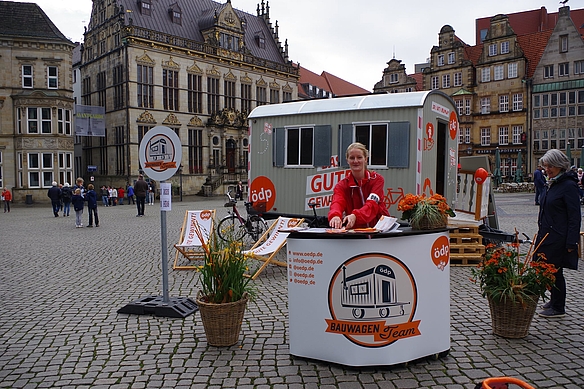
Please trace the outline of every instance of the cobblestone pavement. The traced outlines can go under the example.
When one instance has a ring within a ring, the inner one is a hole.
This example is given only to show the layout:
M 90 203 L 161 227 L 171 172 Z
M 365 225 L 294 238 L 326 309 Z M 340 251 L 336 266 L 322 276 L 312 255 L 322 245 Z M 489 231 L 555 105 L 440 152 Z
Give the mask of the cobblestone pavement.
M 158 204 L 146 207 L 146 216 L 137 219 L 135 206 L 99 207 L 100 228 L 74 228 L 74 216 L 54 218 L 49 205 L 13 206 L 12 213 L 0 214 L 0 388 L 355 388 L 472 388 L 485 378 L 504 375 L 518 377 L 538 388 L 584 388 L 583 271 L 567 271 L 568 296 L 566 317 L 558 320 L 534 319 L 529 336 L 519 341 L 492 336 L 487 302 L 469 280 L 470 267 L 451 267 L 451 348 L 448 356 L 391 367 L 352 368 L 289 356 L 286 270 L 271 265 L 256 281 L 259 297 L 248 305 L 239 344 L 225 349 L 207 346 L 199 314 L 195 313 L 184 319 L 163 318 L 150 315 L 124 315 L 115 311 L 139 297 L 162 294 L 160 210 Z M 533 206 L 533 194 L 495 194 L 501 230 L 510 231 L 516 228 L 532 237 L 536 230 L 537 207 Z M 167 213 L 169 262 L 174 258 L 173 244 L 177 241 L 185 210 L 217 208 L 219 217 L 226 213 L 223 198 L 189 198 L 182 202 L 174 201 L 172 211 Z M 196 272 L 173 271 L 169 263 L 169 293 L 171 297 L 194 297 L 198 288 Z

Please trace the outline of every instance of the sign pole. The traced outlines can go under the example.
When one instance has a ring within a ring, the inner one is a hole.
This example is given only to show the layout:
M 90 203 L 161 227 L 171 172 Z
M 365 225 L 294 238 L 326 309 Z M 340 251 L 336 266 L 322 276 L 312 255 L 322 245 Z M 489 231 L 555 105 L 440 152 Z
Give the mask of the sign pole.
M 161 265 L 162 269 L 162 278 L 163 300 L 164 303 L 169 303 L 168 276 L 168 259 L 167 236 L 167 223 L 166 212 L 162 206 L 161 207 L 160 215 L 161 219 L 161 245 L 162 261 Z M 161 185 L 165 183 L 165 181 L 161 181 Z
M 118 313 L 137 314 L 153 314 L 164 317 L 184 318 L 199 309 L 196 304 L 191 298 L 177 297 L 169 297 L 168 263 L 167 228 L 167 217 L 166 212 L 171 211 L 171 184 L 164 182 L 175 174 L 181 164 L 182 154 L 182 147 L 178 136 L 171 128 L 164 126 L 156 126 L 147 132 L 140 143 L 139 156 L 141 165 L 149 177 L 160 181 L 160 208 L 161 240 L 162 296 L 149 296 L 139 299 L 128 304 L 117 311 Z

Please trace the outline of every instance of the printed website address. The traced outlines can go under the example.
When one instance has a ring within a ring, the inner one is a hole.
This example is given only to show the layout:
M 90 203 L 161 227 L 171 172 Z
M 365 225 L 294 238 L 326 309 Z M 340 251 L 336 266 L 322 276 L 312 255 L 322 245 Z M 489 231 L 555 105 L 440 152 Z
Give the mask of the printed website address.
M 293 252 L 291 253 L 295 256 L 310 257 L 321 257 L 323 256 L 322 252 Z
M 323 264 L 323 260 L 319 259 L 311 259 L 297 258 L 293 258 L 292 261 L 294 263 L 307 264 L 318 265 Z

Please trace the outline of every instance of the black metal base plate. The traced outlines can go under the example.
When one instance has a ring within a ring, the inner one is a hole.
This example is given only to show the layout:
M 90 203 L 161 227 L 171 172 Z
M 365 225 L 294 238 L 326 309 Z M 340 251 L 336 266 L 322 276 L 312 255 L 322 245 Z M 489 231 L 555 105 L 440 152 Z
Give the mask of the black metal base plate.
M 143 314 L 153 314 L 160 317 L 180 318 L 184 318 L 198 310 L 198 307 L 192 299 L 183 297 L 170 297 L 168 302 L 165 303 L 162 296 L 147 296 L 134 301 L 121 308 L 117 312 L 119 313 L 145 315 Z

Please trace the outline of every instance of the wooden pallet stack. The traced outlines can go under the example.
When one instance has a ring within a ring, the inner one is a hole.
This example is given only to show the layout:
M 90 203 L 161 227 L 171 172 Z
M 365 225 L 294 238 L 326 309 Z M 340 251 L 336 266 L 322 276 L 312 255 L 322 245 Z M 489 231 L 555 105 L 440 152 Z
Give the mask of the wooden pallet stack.
M 456 265 L 465 266 L 474 265 L 478 264 L 486 250 L 485 247 L 482 243 L 482 237 L 479 233 L 478 226 L 461 226 L 450 230 L 450 264 L 456 266 Z

